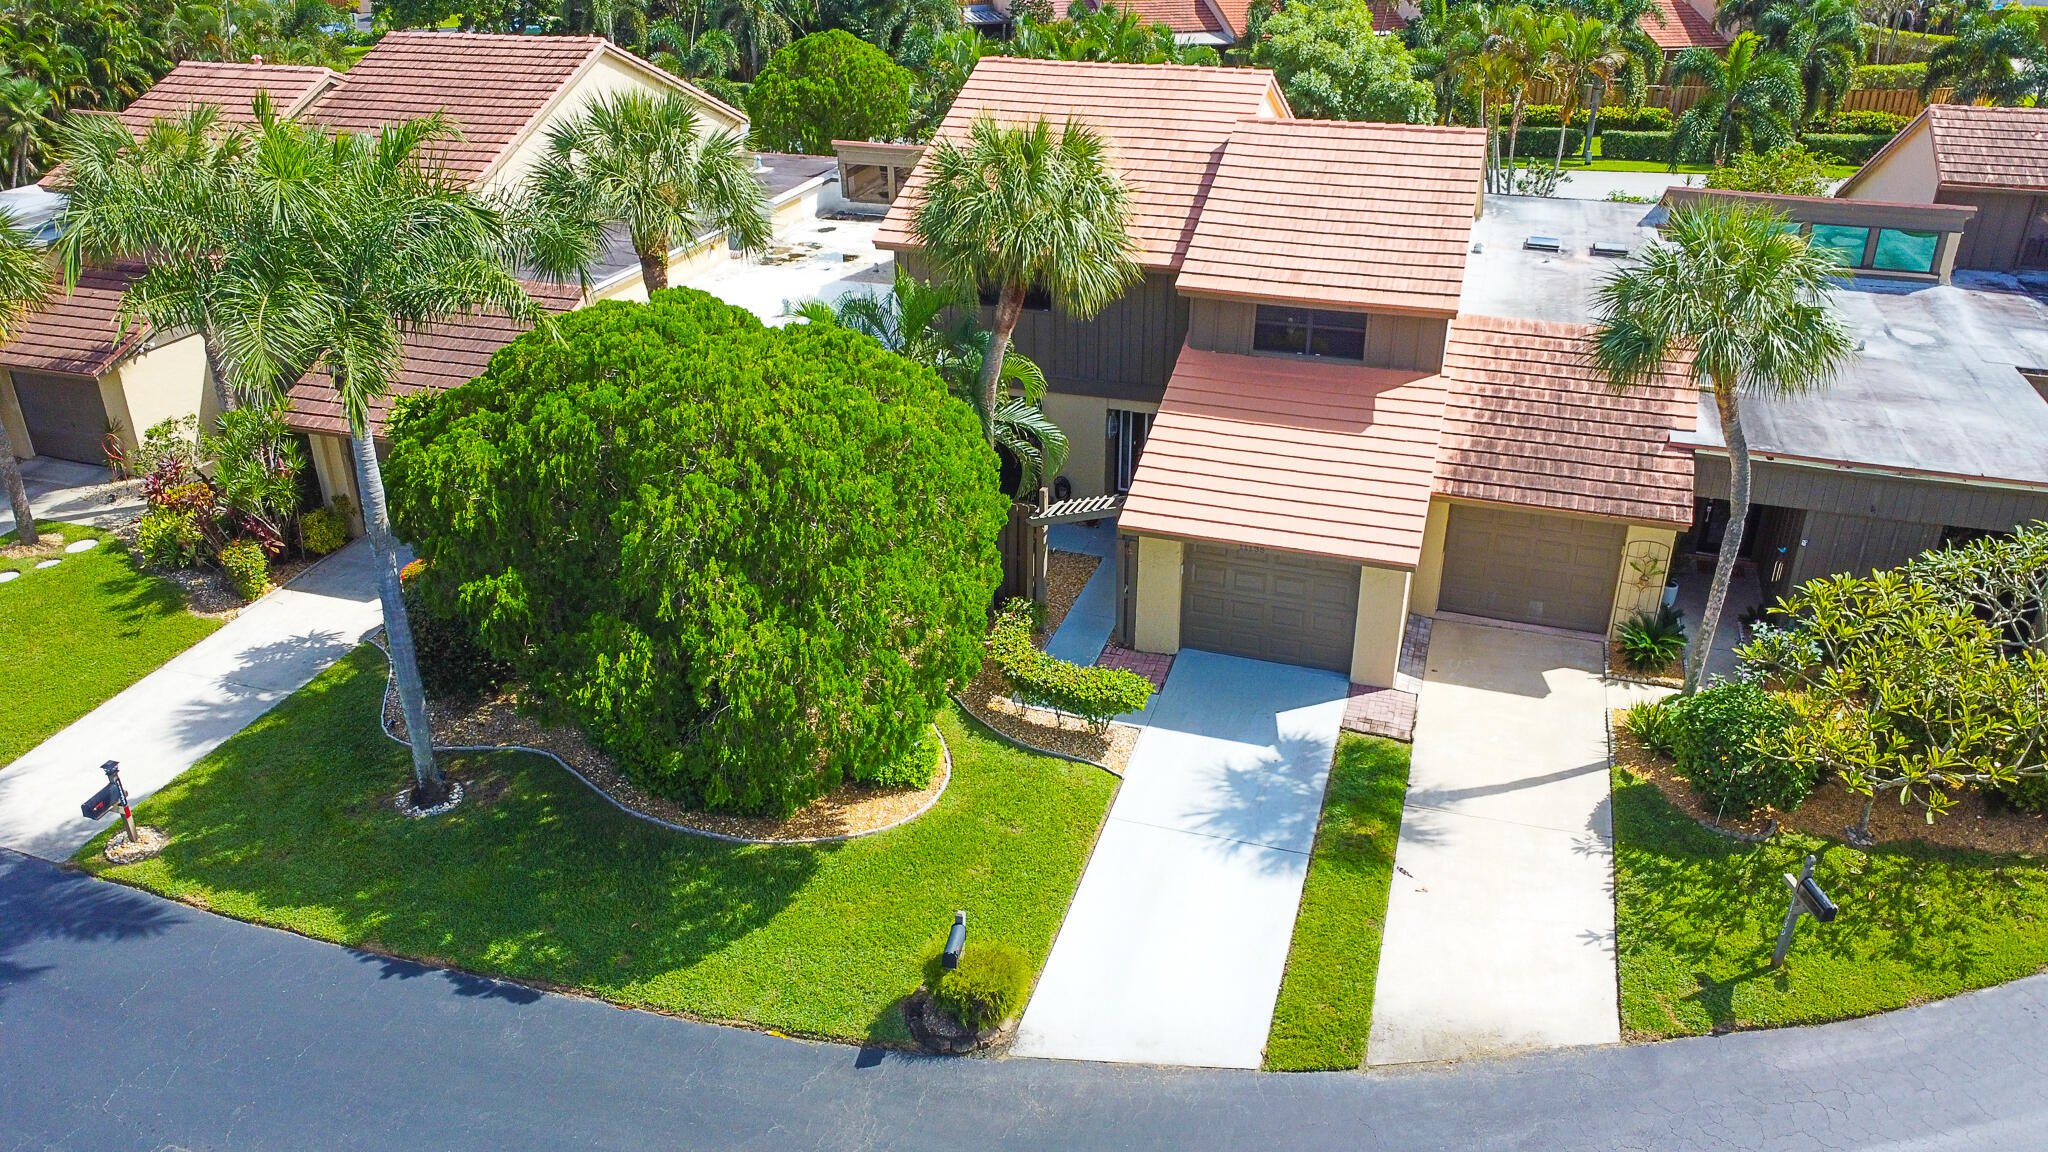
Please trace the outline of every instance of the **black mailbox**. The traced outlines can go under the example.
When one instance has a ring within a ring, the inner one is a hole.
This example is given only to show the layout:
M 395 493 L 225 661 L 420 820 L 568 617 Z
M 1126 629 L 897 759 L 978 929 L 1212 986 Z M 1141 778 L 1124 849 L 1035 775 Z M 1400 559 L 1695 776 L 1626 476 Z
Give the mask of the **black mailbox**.
M 82 815 L 89 820 L 98 820 L 121 802 L 122 792 L 117 784 L 109 783 L 81 805 Z
M 1812 878 L 1808 876 L 1800 880 L 1797 888 L 1800 901 L 1805 907 L 1806 912 L 1821 923 L 1830 923 L 1837 917 L 1838 909 L 1834 902 L 1829 898 Z
M 956 914 L 942 958 L 942 967 L 947 970 L 957 969 L 964 951 L 966 936 L 966 911 L 960 910 Z

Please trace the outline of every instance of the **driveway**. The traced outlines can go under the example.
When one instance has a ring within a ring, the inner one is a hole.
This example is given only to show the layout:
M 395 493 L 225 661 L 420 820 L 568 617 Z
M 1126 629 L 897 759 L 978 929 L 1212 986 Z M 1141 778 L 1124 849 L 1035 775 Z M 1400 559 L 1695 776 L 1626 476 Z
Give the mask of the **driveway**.
M 1018 1055 L 1126 1062 L 1253 1068 L 1261 1062 L 1349 685 L 1343 675 L 1188 650 L 1178 655 L 1164 690 L 1153 702 L 1114 805 L 1022 1022 L 1013 1052 Z
M 1411 770 L 1381 951 L 1366 1062 L 1375 1065 L 1458 1059 L 1532 1049 L 1619 1041 L 1612 887 L 1612 838 L 1601 640 L 1438 618 L 1420 695 Z
M 303 573 L 287 587 L 270 593 L 216 631 L 0 771 L 0 846 L 61 861 L 107 825 L 82 819 L 79 805 L 106 782 L 98 767 L 107 759 L 119 760 L 130 796 L 138 801 L 165 786 L 207 753 L 305 684 L 381 623 L 381 610 L 374 591 L 372 554 L 367 540 L 359 540 Z
M 20 462 L 24 486 L 37 519 L 64 520 L 86 523 L 103 516 L 119 514 L 139 514 L 145 506 L 140 481 L 111 482 L 108 468 L 38 455 Z M 5 498 L 0 497 L 0 533 L 10 532 L 17 526 Z

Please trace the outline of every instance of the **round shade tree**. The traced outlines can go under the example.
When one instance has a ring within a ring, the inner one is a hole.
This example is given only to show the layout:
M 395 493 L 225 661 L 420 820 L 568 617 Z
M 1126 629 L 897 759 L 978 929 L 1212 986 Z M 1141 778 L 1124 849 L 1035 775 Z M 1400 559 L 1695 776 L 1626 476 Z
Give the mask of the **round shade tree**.
M 885 140 L 902 136 L 907 129 L 914 76 L 874 46 L 838 28 L 802 37 L 776 53 L 751 86 L 747 105 L 757 146 L 772 150 L 830 156 L 834 139 Z
M 997 540 L 1008 506 L 973 408 L 951 397 L 935 372 L 846 329 L 817 325 L 773 329 L 699 291 L 665 290 L 646 304 L 605 303 L 557 318 L 558 338 L 529 334 L 498 353 L 484 377 L 441 395 L 409 398 L 393 416 L 389 485 L 395 518 L 426 563 L 419 595 L 475 623 L 487 648 L 512 666 L 549 717 L 574 722 L 644 788 L 689 804 L 751 814 L 786 814 L 846 780 L 874 780 L 912 752 L 949 686 L 973 674 L 1000 564 Z

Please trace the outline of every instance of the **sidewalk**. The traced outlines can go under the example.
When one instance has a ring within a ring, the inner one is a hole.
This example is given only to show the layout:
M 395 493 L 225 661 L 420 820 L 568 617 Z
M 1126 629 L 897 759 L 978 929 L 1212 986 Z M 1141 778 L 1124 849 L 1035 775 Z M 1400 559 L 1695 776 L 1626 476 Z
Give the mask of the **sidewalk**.
M 78 806 L 105 782 L 98 767 L 109 758 L 121 762 L 123 780 L 135 801 L 154 793 L 346 653 L 382 622 L 373 582 L 373 556 L 366 540 L 359 540 L 305 572 L 289 586 L 260 599 L 232 621 L 0 771 L 0 845 L 52 860 L 63 860 L 107 825 L 83 820 Z
M 140 513 L 145 505 L 140 481 L 110 483 L 108 468 L 39 456 L 19 462 L 25 488 L 37 518 L 44 520 L 68 520 L 85 524 L 109 514 Z M 16 524 L 4 496 L 0 496 L 0 535 L 14 530 Z

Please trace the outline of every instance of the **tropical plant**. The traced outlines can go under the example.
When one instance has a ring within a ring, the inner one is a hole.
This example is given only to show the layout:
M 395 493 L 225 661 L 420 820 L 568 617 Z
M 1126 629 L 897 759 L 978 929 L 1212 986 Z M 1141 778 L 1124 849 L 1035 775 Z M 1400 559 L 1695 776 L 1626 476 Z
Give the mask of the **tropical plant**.
M 993 485 L 994 462 L 968 407 L 950 398 L 934 372 L 833 326 L 765 327 L 749 313 L 700 292 L 673 288 L 643 304 L 603 303 L 558 318 L 559 340 L 529 333 L 499 352 L 482 378 L 444 394 L 406 397 L 391 419 L 392 499 L 398 522 L 424 559 L 424 602 L 474 621 L 488 650 L 508 662 L 545 713 L 575 722 L 643 788 L 690 804 L 749 813 L 786 814 L 845 780 L 871 780 L 914 750 L 949 688 L 974 674 L 987 608 L 1001 569 L 997 542 L 1008 502 Z M 547 451 L 503 451 L 515 444 L 548 444 Z
M 1399 38 L 1377 36 L 1373 31 L 1373 4 L 1366 0 L 1308 0 L 1288 6 L 1262 22 L 1262 36 L 1248 53 L 1251 64 L 1273 69 L 1295 115 L 1311 118 L 1429 124 L 1436 115 L 1436 100 L 1430 86 L 1414 77 L 1414 61 Z
M 1767 8 L 1756 20 L 1755 29 L 1767 50 L 1794 61 L 1802 96 L 1801 122 L 1834 115 L 1851 84 L 1862 50 L 1861 18 L 1849 0 L 1812 0 L 1811 4 L 1781 0 Z
M 907 128 L 914 77 L 880 50 L 837 28 L 803 37 L 775 54 L 750 87 L 748 109 L 756 143 L 767 150 L 832 155 L 834 140 L 892 140 L 901 136 Z
M 1766 806 L 1785 813 L 1797 808 L 1822 778 L 1811 762 L 1786 757 L 1776 753 L 1773 741 L 1795 721 L 1795 711 L 1789 702 L 1753 681 L 1716 682 L 1691 694 L 1663 701 L 1663 728 L 1658 734 L 1678 768 L 1695 790 L 1716 807 L 1717 815 L 1731 812 L 1745 817 Z
M 1685 651 L 1686 635 L 1682 616 L 1675 608 L 1664 606 L 1656 610 L 1642 612 L 1624 621 L 1617 631 L 1617 639 L 1625 660 L 1631 668 L 1638 670 L 1654 670 L 1667 666 Z
M 1954 39 L 1938 48 L 1929 60 L 1919 89 L 1923 99 L 1938 87 L 1954 87 L 1950 99 L 1957 103 L 1974 103 L 1983 99 L 1997 105 L 2021 105 L 2048 95 L 2048 47 L 2044 47 L 2040 33 L 2026 22 L 2005 18 L 2002 13 L 1970 14 L 1959 21 Z
M 215 431 L 200 435 L 200 452 L 212 465 L 212 480 L 227 510 L 236 517 L 239 527 L 272 554 L 282 550 L 291 537 L 300 502 L 299 478 L 306 464 L 298 440 L 285 425 L 279 396 L 264 398 L 271 402 L 248 405 L 220 413 Z
M 251 601 L 262 595 L 269 582 L 268 558 L 262 546 L 254 540 L 233 541 L 220 549 L 216 558 L 230 586 L 243 601 Z
M 962 955 L 958 967 L 940 974 L 933 994 L 940 1006 L 952 1014 L 963 1027 L 975 1032 L 999 1026 L 1022 1009 L 1031 987 L 1032 967 L 1024 952 L 1012 945 L 998 941 L 972 944 Z
M 1752 466 L 1738 399 L 1743 391 L 1786 397 L 1826 386 L 1848 361 L 1854 342 L 1829 303 L 1840 263 L 1785 227 L 1783 217 L 1749 207 L 1705 202 L 1673 211 L 1662 242 L 1642 247 L 1635 261 L 1601 285 L 1596 298 L 1595 361 L 1616 390 L 1662 384 L 1669 361 L 1682 361 L 1693 383 L 1712 390 L 1730 460 L 1730 516 L 1704 610 L 1688 654 L 1686 692 L 1697 689 L 1719 624 L 1749 508 Z
M 1560 126 L 1571 125 L 1581 100 L 1581 88 L 1590 82 L 1595 92 L 1601 91 L 1627 67 L 1629 56 L 1615 30 L 1595 17 L 1576 18 L 1565 14 L 1558 18 L 1560 22 L 1543 65 L 1544 74 L 1561 90 Z M 1553 167 L 1561 168 L 1567 133 L 1560 130 Z
M 1704 48 L 1691 48 L 1680 54 L 1671 67 L 1672 84 L 1697 84 L 1704 89 L 1698 101 L 1679 118 L 1675 134 L 1673 164 L 1681 157 L 1700 156 L 1719 166 L 1735 151 L 1768 151 L 1792 142 L 1803 99 L 1797 69 L 1791 59 L 1765 51 L 1757 34 L 1746 31 L 1735 38 L 1723 56 Z
M 1172 26 L 1148 22 L 1133 9 L 1111 3 L 1092 8 L 1086 0 L 1074 0 L 1064 20 L 1050 20 L 1022 5 L 1015 33 L 1006 41 L 989 45 L 987 51 L 1042 60 L 1084 60 L 1108 64 L 1220 64 L 1224 58 L 1206 44 L 1182 44 L 1175 40 Z
M 0 211 L 0 343 L 7 342 L 22 320 L 39 307 L 50 288 L 51 270 L 45 256 L 26 231 L 16 226 L 6 213 Z M 20 543 L 34 545 L 40 537 L 16 456 L 4 422 L 0 420 L 0 484 L 5 486 Z
M 1100 311 L 1140 278 L 1130 226 L 1130 195 L 1109 162 L 1101 137 L 1076 118 L 1057 131 L 1042 117 L 1030 125 L 1002 126 L 985 113 L 974 120 L 964 143 L 943 139 L 927 150 L 924 197 L 915 210 L 914 227 L 926 255 L 947 280 L 964 288 L 993 295 L 994 313 L 978 386 L 985 429 L 993 440 L 1006 355 L 1028 292 L 1041 290 L 1060 309 L 1086 318 Z
M 831 303 L 813 299 L 787 308 L 786 313 L 813 323 L 834 324 L 869 336 L 889 349 L 933 368 L 947 384 L 950 392 L 981 412 L 980 371 L 988 344 L 987 333 L 972 311 L 973 298 L 956 286 L 922 282 L 899 266 L 889 293 L 849 292 Z M 1003 395 L 992 417 L 995 445 L 1017 472 L 1010 494 L 1023 497 L 1063 470 L 1068 454 L 1068 438 L 1040 407 L 1047 382 L 1036 364 L 1013 348 L 1005 351 L 999 390 Z M 1007 392 L 1014 383 L 1022 395 Z
M 799 36 L 803 25 L 814 14 L 815 5 L 808 0 L 723 0 L 717 25 L 742 47 L 748 78 L 759 71 L 764 61 Z
M 678 91 L 657 97 L 636 89 L 601 98 L 580 114 L 549 129 L 547 149 L 529 177 L 524 198 L 509 208 L 529 260 L 548 269 L 585 269 L 604 251 L 608 226 L 625 226 L 649 292 L 667 287 L 670 253 L 710 232 L 723 232 L 744 252 L 765 248 L 770 235 L 765 194 L 738 133 L 722 130 L 705 136 L 692 100 Z
M 1033 643 L 1034 607 L 1029 601 L 1013 600 L 1004 608 L 990 628 L 987 641 L 988 656 L 1000 667 L 1008 690 L 1022 703 L 1063 711 L 1081 717 L 1101 730 L 1117 716 L 1143 709 L 1154 691 L 1150 681 L 1129 670 L 1092 666 L 1083 667 L 1045 653 Z
M 1706 186 L 1710 188 L 1786 195 L 1827 196 L 1833 187 L 1826 159 L 1796 143 L 1765 152 L 1749 152 L 1736 155 L 1728 163 L 1708 174 Z
M 966 80 L 983 55 L 996 54 L 993 43 L 972 30 L 956 30 L 936 34 L 916 33 L 906 38 L 898 60 L 919 79 L 913 92 L 912 109 L 907 132 L 912 139 L 927 140 L 942 122 Z

